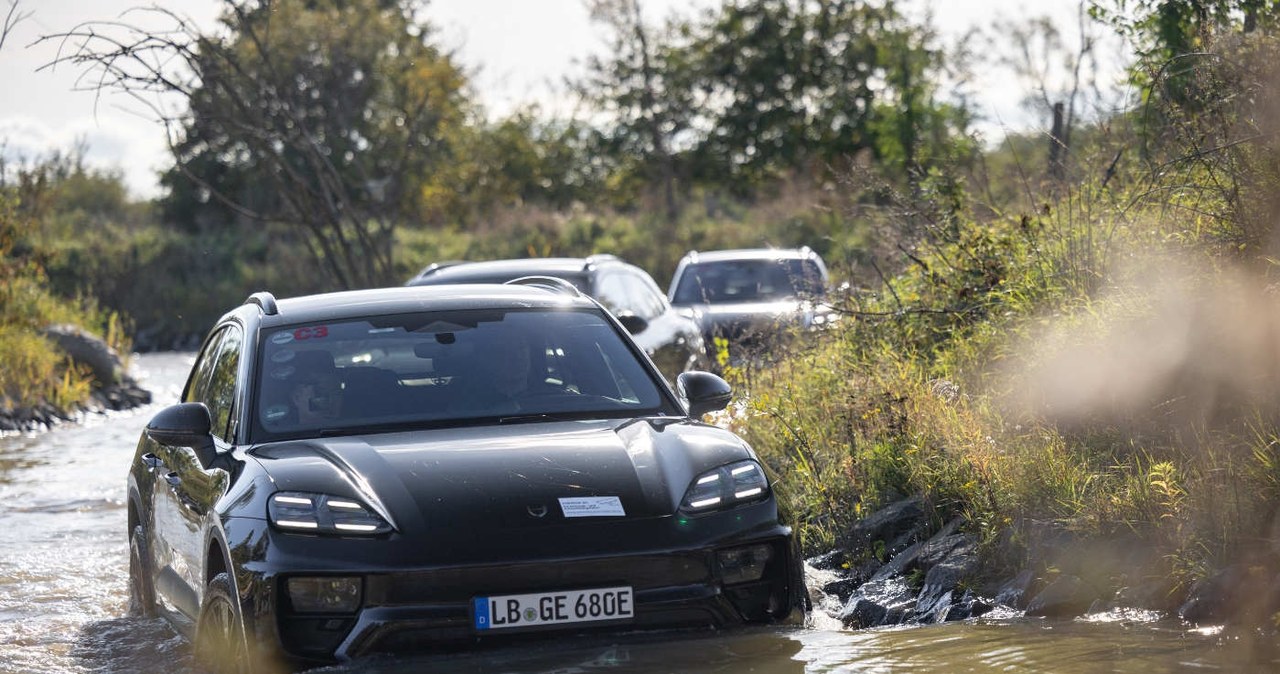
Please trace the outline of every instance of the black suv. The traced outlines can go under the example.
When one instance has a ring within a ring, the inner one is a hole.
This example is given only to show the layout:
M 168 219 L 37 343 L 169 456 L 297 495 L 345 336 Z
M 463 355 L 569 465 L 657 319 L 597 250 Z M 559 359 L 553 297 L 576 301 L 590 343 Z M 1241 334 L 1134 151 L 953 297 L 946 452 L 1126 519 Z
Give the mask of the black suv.
M 474 283 L 502 283 L 521 277 L 534 275 L 555 277 L 568 281 L 582 292 L 596 299 L 617 317 L 672 383 L 681 372 L 708 368 L 707 351 L 698 322 L 687 314 L 675 311 L 650 275 L 641 269 L 612 255 L 595 255 L 585 258 L 535 258 L 472 262 L 437 263 L 428 266 L 405 284 L 411 286 Z
M 670 304 L 695 318 L 701 325 L 705 342 L 713 354 L 717 351 L 716 338 L 724 339 L 732 357 L 767 350 L 777 336 L 790 327 L 820 328 L 839 318 L 824 302 L 829 281 L 828 272 L 820 256 L 806 246 L 798 249 L 745 249 L 704 252 L 690 251 L 679 262 L 668 289 Z
M 722 626 L 800 618 L 806 598 L 792 531 L 780 515 L 772 484 L 751 448 L 731 432 L 699 422 L 701 414 L 726 407 L 731 393 L 725 381 L 708 372 L 683 372 L 673 392 L 614 316 L 564 282 L 547 278 L 502 285 L 367 290 L 279 300 L 261 292 L 220 318 L 204 342 L 178 403 L 162 410 L 146 425 L 127 479 L 131 605 L 144 615 L 161 614 L 195 639 L 196 658 L 215 671 L 241 672 L 352 658 L 367 653 L 505 641 L 517 635 L 684 626 Z

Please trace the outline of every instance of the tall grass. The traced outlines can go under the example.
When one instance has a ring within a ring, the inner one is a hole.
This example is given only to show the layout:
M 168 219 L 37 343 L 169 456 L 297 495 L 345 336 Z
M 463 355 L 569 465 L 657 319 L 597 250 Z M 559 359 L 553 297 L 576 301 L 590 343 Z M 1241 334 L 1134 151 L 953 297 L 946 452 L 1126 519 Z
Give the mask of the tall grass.
M 33 222 L 19 211 L 17 198 L 9 192 L 0 192 L 0 364 L 0 409 L 6 410 L 47 405 L 64 413 L 72 412 L 89 398 L 93 383 L 92 374 L 85 368 L 77 366 L 52 343 L 40 334 L 43 329 L 54 324 L 71 324 L 104 336 L 108 344 L 121 353 L 129 353 L 130 340 L 116 313 L 100 309 L 92 298 L 68 299 L 52 292 L 42 266 L 29 257 L 15 252 L 15 244 L 34 227 Z
M 1089 184 L 1047 195 L 1030 210 L 981 218 L 962 208 L 902 239 L 904 259 L 897 272 L 838 301 L 847 316 L 833 332 L 797 339 L 788 358 L 763 371 L 731 373 L 747 402 L 732 422 L 780 476 L 780 490 L 799 519 L 802 542 L 810 553 L 839 543 L 854 519 L 903 495 L 923 495 L 938 522 L 960 514 L 985 542 L 1026 540 L 1028 526 L 1045 521 L 1084 537 L 1124 537 L 1149 551 L 1143 575 L 1171 577 L 1183 587 L 1220 563 L 1264 553 L 1280 523 L 1280 411 L 1272 410 L 1276 386 L 1259 379 L 1280 380 L 1280 367 L 1272 367 L 1273 319 L 1248 320 L 1251 313 L 1280 316 L 1280 307 L 1255 290 L 1266 279 L 1237 271 L 1245 236 L 1221 218 L 1205 219 L 1203 199 L 1195 209 L 1172 207 L 1138 180 L 1123 188 Z M 1162 361 L 1159 350 L 1169 341 L 1192 346 Z

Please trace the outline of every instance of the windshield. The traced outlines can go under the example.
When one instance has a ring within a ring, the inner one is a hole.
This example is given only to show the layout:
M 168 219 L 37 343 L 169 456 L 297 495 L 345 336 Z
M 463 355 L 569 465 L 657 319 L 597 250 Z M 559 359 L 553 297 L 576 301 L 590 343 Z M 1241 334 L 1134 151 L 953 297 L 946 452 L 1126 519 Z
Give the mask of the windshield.
M 666 411 L 665 400 L 652 376 L 605 318 L 592 310 L 514 310 L 425 312 L 292 326 L 263 332 L 253 430 L 258 441 L 472 422 L 510 422 L 547 419 L 602 418 L 656 414 Z
M 672 302 L 677 304 L 755 302 L 782 300 L 802 296 L 821 296 L 824 292 L 822 272 L 812 260 L 796 259 L 777 260 L 759 259 L 700 263 L 687 265 L 680 277 Z

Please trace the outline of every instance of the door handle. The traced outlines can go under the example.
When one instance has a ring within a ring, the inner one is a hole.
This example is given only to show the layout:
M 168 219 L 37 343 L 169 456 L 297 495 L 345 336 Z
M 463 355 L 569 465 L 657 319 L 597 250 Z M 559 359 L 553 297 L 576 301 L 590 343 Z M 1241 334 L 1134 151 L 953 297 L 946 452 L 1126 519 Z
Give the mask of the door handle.
M 164 478 L 168 484 L 175 487 L 179 485 L 182 481 L 180 476 L 175 472 L 171 472 L 166 474 Z
M 147 453 L 142 456 L 141 460 L 148 470 L 154 470 L 163 466 L 163 461 L 153 453 Z

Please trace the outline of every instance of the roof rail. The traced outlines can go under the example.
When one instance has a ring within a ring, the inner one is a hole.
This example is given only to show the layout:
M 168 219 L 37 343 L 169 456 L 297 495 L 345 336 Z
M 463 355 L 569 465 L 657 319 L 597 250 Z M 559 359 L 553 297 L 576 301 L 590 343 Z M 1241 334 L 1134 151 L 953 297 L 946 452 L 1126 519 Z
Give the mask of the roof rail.
M 276 300 L 272 293 L 265 291 L 260 291 L 250 295 L 243 304 L 257 304 L 265 315 L 277 315 L 279 311 Z
M 585 258 L 584 263 L 584 269 L 590 268 L 592 265 L 603 262 L 617 262 L 621 260 L 614 254 L 601 253 L 591 255 Z
M 560 294 L 576 297 L 583 296 L 579 289 L 568 281 L 557 277 L 533 275 L 518 278 L 507 281 L 503 285 L 515 285 L 533 287 Z
M 434 262 L 423 269 L 417 276 L 420 278 L 430 275 L 442 269 L 453 266 L 465 263 L 463 260 L 449 260 L 445 261 Z

